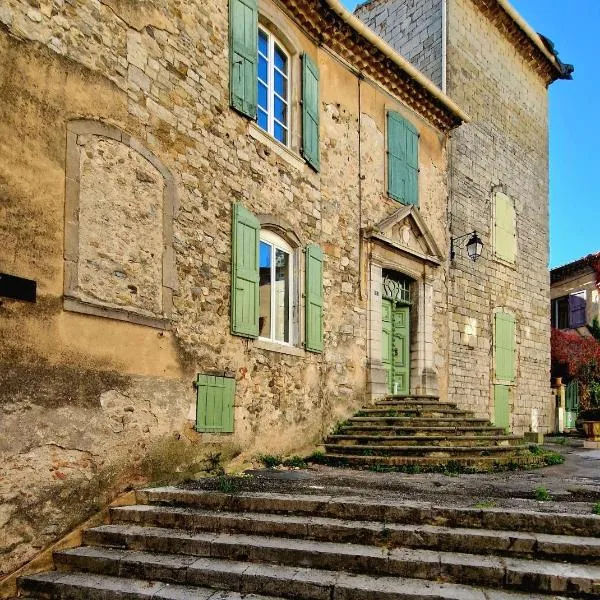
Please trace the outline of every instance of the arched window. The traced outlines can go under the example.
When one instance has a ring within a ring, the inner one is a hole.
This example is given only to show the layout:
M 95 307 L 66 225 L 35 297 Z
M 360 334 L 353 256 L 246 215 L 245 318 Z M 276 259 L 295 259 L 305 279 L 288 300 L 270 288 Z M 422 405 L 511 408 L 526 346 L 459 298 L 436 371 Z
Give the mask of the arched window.
M 283 46 L 267 29 L 259 26 L 258 31 L 258 67 L 257 122 L 260 127 L 283 144 L 289 145 L 289 109 L 290 87 L 289 82 L 290 68 L 290 58 Z
M 293 249 L 288 243 L 274 233 L 268 230 L 260 230 L 259 286 L 259 334 L 261 338 L 288 344 L 292 343 L 292 331 L 293 323 L 292 318 L 294 270 Z

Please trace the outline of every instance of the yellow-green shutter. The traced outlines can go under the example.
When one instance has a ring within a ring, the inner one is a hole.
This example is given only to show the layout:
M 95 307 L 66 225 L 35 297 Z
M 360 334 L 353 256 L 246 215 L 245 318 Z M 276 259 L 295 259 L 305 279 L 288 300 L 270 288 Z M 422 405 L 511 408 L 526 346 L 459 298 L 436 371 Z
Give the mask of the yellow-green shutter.
M 513 315 L 508 313 L 499 312 L 495 314 L 495 333 L 494 338 L 495 360 L 495 376 L 497 380 L 512 382 L 515 380 L 515 319 Z
M 314 352 L 323 352 L 323 252 L 319 246 L 312 244 L 306 247 L 305 255 L 306 257 L 305 330 L 305 346 L 307 350 Z
M 419 144 L 419 135 L 415 127 L 396 112 L 390 111 L 387 114 L 387 144 L 388 166 L 388 194 L 394 199 L 406 204 L 418 205 Z
M 231 302 L 231 330 L 233 334 L 254 338 L 258 337 L 259 329 L 259 258 L 260 224 L 257 218 L 240 204 L 233 204 L 232 241 L 232 279 Z
M 258 13 L 256 0 L 230 0 L 229 10 L 230 26 L 229 32 L 230 50 L 230 99 L 232 107 L 250 118 L 255 119 L 257 114 L 257 80 L 258 40 Z
M 513 202 L 511 198 L 502 193 L 495 193 L 495 214 L 494 225 L 495 251 L 496 257 L 514 264 L 516 257 L 516 216 Z
M 235 380 L 232 378 L 198 374 L 196 383 L 197 395 L 196 429 L 201 432 L 211 432 L 230 433 L 234 431 L 234 414 Z
M 320 169 L 319 125 L 320 121 L 319 106 L 320 101 L 319 96 L 319 71 L 317 66 L 306 53 L 302 55 L 303 74 L 302 103 L 302 153 L 307 162 L 315 169 Z

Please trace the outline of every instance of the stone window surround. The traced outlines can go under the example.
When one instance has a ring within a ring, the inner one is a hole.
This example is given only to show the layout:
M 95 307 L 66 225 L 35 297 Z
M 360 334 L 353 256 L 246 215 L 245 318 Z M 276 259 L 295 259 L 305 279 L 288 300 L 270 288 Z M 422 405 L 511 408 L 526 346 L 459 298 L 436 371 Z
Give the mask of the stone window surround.
M 173 223 L 177 206 L 176 188 L 174 178 L 163 163 L 137 140 L 115 126 L 91 119 L 80 119 L 71 121 L 67 125 L 65 198 L 64 269 L 64 293 L 63 306 L 64 310 L 123 321 L 168 330 L 172 316 L 173 294 L 177 289 L 177 279 L 173 246 Z M 153 317 L 129 309 L 81 300 L 77 295 L 79 248 L 80 147 L 77 138 L 82 135 L 97 136 L 121 142 L 141 155 L 160 172 L 164 179 L 163 220 L 162 299 L 163 317 Z
M 279 236 L 293 248 L 292 262 L 295 281 L 293 286 L 294 290 L 292 311 L 293 319 L 292 343 L 288 344 L 262 339 L 250 340 L 251 347 L 258 350 L 263 350 L 292 356 L 305 357 L 307 353 L 302 346 L 303 342 L 304 320 L 304 296 L 302 292 L 304 288 L 304 267 L 301 250 L 305 245 L 290 224 L 283 218 L 268 214 L 261 214 L 257 215 L 262 229 L 270 231 Z

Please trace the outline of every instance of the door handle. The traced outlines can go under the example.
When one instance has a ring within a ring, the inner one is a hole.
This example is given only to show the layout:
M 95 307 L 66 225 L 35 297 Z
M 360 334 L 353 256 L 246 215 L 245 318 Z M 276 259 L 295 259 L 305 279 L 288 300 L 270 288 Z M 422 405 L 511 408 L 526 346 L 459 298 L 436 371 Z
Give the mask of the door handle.
M 397 357 L 398 355 L 398 348 L 394 348 L 393 351 L 394 356 Z

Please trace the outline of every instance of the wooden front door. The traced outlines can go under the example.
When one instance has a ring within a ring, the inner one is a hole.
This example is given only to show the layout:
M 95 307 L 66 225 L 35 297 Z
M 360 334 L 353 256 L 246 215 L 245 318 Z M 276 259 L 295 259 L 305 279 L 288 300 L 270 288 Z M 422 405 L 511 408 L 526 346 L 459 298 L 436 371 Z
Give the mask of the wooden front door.
M 388 389 L 391 394 L 404 395 L 409 395 L 410 345 L 410 337 L 409 333 L 410 313 L 409 307 L 396 305 L 391 300 L 383 299 L 382 304 L 382 361 L 386 370 Z

